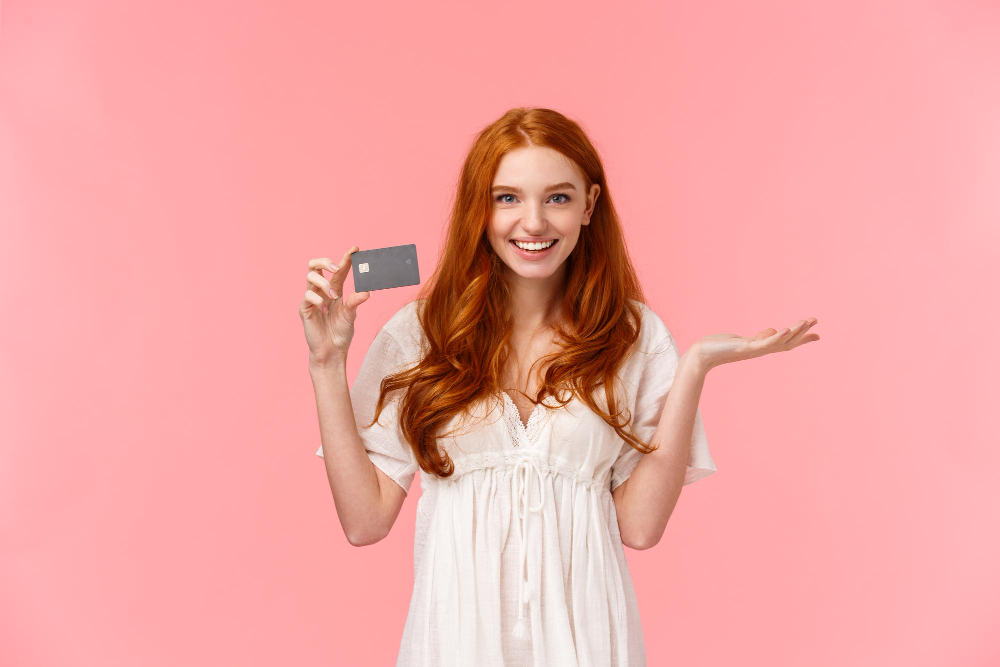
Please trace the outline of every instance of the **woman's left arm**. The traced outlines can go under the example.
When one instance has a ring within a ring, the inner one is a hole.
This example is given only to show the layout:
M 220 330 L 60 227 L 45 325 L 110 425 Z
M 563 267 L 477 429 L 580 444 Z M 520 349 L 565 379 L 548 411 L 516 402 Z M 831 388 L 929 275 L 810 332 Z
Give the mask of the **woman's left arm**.
M 819 339 L 818 334 L 805 335 L 816 322 L 816 318 L 809 318 L 779 332 L 770 327 L 752 337 L 724 334 L 705 336 L 681 356 L 651 443 L 657 449 L 643 456 L 629 477 L 614 490 L 613 496 L 623 545 L 636 549 L 648 549 L 659 542 L 681 492 L 688 462 L 696 412 L 705 380 L 709 371 L 719 365 L 788 350 Z

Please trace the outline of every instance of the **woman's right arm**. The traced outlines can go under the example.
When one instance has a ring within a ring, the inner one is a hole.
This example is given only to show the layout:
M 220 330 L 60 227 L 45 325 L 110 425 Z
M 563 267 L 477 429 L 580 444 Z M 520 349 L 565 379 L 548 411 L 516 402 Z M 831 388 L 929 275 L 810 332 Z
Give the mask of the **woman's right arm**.
M 351 254 L 359 248 L 354 246 L 344 254 L 339 266 L 327 258 L 311 259 L 308 264 L 307 287 L 299 309 L 309 349 L 309 368 L 315 393 L 324 461 L 338 516 L 348 541 L 355 546 L 372 544 L 385 537 L 395 521 L 406 495 L 405 490 L 374 465 L 366 451 L 357 426 L 346 375 L 347 354 L 353 335 L 358 306 L 370 297 L 370 292 L 357 292 L 343 296 L 343 285 L 351 266 Z M 329 280 L 322 275 L 324 268 L 332 273 Z
M 315 393 L 324 461 L 338 516 L 348 541 L 356 547 L 376 543 L 387 535 L 398 515 L 407 493 L 395 482 L 373 464 L 364 447 L 356 423 L 347 380 L 346 355 L 336 354 L 323 364 L 310 361 L 309 368 Z

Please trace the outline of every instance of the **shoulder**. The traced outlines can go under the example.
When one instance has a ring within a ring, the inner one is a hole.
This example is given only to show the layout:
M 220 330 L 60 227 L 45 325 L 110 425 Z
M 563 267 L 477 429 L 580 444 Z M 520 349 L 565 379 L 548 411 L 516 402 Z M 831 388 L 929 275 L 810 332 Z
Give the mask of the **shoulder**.
M 662 318 L 648 305 L 635 300 L 633 300 L 641 312 L 641 320 L 638 337 L 635 343 L 634 353 L 629 357 L 621 373 L 627 385 L 633 390 L 632 399 L 637 398 L 644 383 L 651 382 L 659 382 L 664 377 L 672 377 L 678 361 L 678 353 L 672 334 Z
M 641 318 L 636 346 L 638 350 L 649 352 L 669 347 L 673 342 L 672 334 L 661 317 L 648 305 L 638 300 L 632 299 L 632 303 L 638 307 Z
M 417 309 L 418 301 L 414 300 L 406 303 L 395 312 L 389 319 L 383 327 L 395 335 L 398 332 L 405 331 L 413 322 L 417 320 Z
M 403 349 L 407 357 L 416 357 L 420 352 L 426 340 L 422 326 L 420 322 L 418 308 L 421 304 L 417 299 L 408 302 L 398 309 L 383 326 L 382 330 L 393 338 Z

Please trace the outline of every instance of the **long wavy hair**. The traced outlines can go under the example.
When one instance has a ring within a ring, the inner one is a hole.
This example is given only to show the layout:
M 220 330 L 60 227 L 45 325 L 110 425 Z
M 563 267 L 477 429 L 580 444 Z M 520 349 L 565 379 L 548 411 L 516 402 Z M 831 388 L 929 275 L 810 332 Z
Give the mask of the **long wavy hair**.
M 389 392 L 405 390 L 399 406 L 399 424 L 422 470 L 446 478 L 454 472 L 454 463 L 436 442 L 442 428 L 480 399 L 499 396 L 502 372 L 510 354 L 508 343 L 512 328 L 511 291 L 502 262 L 486 237 L 493 210 L 491 186 L 501 160 L 508 151 L 529 145 L 553 148 L 572 160 L 583 175 L 585 193 L 594 182 L 601 188 L 589 225 L 583 226 L 576 246 L 567 259 L 567 279 L 561 303 L 571 326 L 554 326 L 559 351 L 535 361 L 548 364 L 538 397 L 527 397 L 535 406 L 549 395 L 562 407 L 576 396 L 615 429 L 619 436 L 644 454 L 655 450 L 628 429 L 632 414 L 623 415 L 616 402 L 615 379 L 638 336 L 641 313 L 633 301 L 646 302 L 628 251 L 600 157 L 580 125 L 560 113 L 546 108 L 514 108 L 480 131 L 464 161 L 442 251 L 434 272 L 418 293 L 418 316 L 430 347 L 417 365 L 382 379 L 373 423 L 378 420 Z M 607 412 L 591 394 L 603 387 Z

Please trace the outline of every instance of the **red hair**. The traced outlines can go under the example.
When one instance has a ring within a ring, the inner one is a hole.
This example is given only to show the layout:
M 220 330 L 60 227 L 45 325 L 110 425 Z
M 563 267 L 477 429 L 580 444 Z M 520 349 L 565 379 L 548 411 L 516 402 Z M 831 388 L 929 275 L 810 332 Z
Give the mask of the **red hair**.
M 575 395 L 614 428 L 622 438 L 644 454 L 655 450 L 624 429 L 632 420 L 617 408 L 615 379 L 639 333 L 641 313 L 634 301 L 646 302 L 628 253 L 619 217 L 615 209 L 598 153 L 578 123 L 547 108 L 514 108 L 483 129 L 475 139 L 463 166 L 443 248 L 436 269 L 417 295 L 419 320 L 429 343 L 429 350 L 416 366 L 382 379 L 375 415 L 376 422 L 389 392 L 405 389 L 399 412 L 400 426 L 422 470 L 446 478 L 454 472 L 453 461 L 436 445 L 438 431 L 480 398 L 499 396 L 501 372 L 509 356 L 508 342 L 512 326 L 511 293 L 502 262 L 490 244 L 486 233 L 492 217 L 491 186 L 501 159 L 509 150 L 529 146 L 551 147 L 572 160 L 584 178 L 584 193 L 596 182 L 601 188 L 589 225 L 583 226 L 576 245 L 567 259 L 567 276 L 562 306 L 571 323 L 571 328 L 556 327 L 556 340 L 562 351 L 542 357 L 541 362 L 552 361 L 545 372 L 536 405 L 548 394 L 562 407 Z M 610 410 L 605 412 L 590 394 L 601 387 Z M 557 388 L 569 389 L 570 395 L 560 400 Z

